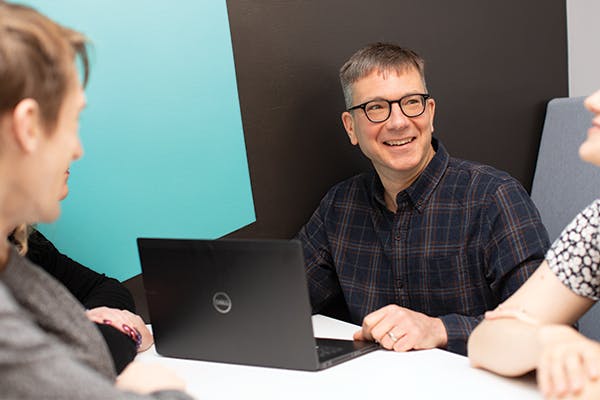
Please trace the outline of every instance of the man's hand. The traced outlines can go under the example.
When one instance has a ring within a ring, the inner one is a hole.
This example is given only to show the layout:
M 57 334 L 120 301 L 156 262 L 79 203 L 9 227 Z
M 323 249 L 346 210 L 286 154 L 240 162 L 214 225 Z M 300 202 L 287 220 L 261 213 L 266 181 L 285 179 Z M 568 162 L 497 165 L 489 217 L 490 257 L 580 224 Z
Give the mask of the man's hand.
M 447 333 L 443 322 L 438 318 L 434 318 L 396 305 L 390 304 L 367 315 L 363 320 L 362 329 L 354 334 L 354 340 L 373 340 L 381 344 L 381 346 L 387 349 L 401 352 L 413 349 L 427 349 L 439 347 L 444 347 L 447 343 Z
M 147 350 L 153 343 L 153 337 L 141 317 L 126 310 L 122 310 L 106 307 L 99 307 L 86 311 L 87 317 L 92 321 L 101 324 L 106 324 L 111 326 L 128 336 L 137 344 L 138 353 Z

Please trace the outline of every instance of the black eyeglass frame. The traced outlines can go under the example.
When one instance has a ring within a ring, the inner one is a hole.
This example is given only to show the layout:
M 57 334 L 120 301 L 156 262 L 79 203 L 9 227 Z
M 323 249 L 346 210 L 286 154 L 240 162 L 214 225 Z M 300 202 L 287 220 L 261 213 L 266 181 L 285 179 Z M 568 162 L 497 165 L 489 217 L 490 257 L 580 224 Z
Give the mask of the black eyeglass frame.
M 401 111 L 406 117 L 412 118 L 417 117 L 423 114 L 426 108 L 426 102 L 432 96 L 428 93 L 412 93 L 404 96 L 399 99 L 395 100 L 388 100 L 384 99 L 374 100 L 370 100 L 361 104 L 348 108 L 346 111 L 350 112 L 356 109 L 362 109 L 366 117 L 370 122 L 377 123 L 381 123 L 387 121 L 391 115 L 392 107 L 394 103 L 398 104 Z M 373 102 L 377 102 L 378 101 L 383 101 L 387 102 L 389 106 L 388 111 L 387 117 L 381 120 L 377 121 L 373 121 L 368 115 L 366 109 L 366 105 Z M 401 104 L 401 101 L 412 96 L 421 96 L 423 104 L 423 109 L 420 113 L 413 115 L 408 115 L 404 110 Z

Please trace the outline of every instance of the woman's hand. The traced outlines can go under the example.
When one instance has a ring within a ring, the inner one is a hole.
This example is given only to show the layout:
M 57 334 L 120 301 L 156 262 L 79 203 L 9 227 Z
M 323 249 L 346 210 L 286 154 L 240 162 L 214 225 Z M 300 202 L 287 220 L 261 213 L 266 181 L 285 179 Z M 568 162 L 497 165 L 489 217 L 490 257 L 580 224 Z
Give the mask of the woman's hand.
M 151 347 L 154 341 L 152 336 L 141 317 L 126 310 L 122 310 L 106 307 L 98 307 L 85 312 L 91 321 L 98 323 L 110 325 L 130 337 L 136 344 L 138 352 L 142 352 Z
M 580 394 L 589 381 L 596 381 L 600 376 L 600 344 L 583 336 L 570 326 L 562 325 L 547 325 L 539 327 L 540 351 L 537 370 L 538 385 L 546 398 L 553 398 Z

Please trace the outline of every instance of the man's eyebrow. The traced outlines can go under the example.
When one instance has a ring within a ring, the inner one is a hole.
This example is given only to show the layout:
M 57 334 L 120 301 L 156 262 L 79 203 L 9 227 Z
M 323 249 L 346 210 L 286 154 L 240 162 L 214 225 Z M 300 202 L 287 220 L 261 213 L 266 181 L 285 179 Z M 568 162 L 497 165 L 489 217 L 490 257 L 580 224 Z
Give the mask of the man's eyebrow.
M 422 91 L 414 90 L 416 91 L 410 91 L 397 98 L 393 99 L 389 99 L 381 96 L 377 96 L 363 101 L 359 104 L 363 104 L 372 101 L 381 101 L 379 100 L 392 101 L 397 100 L 403 97 L 416 94 L 420 94 L 424 92 Z

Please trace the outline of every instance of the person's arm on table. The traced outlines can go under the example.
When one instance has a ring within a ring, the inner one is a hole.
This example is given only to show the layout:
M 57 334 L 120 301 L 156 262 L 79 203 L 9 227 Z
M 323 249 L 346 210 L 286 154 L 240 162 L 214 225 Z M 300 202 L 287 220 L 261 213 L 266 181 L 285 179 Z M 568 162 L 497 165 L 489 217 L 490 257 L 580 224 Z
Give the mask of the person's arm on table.
M 485 261 L 485 278 L 492 294 L 497 300 L 498 304 L 506 300 L 516 292 L 539 267 L 550 244 L 547 232 L 541 221 L 538 211 L 525 190 L 515 179 L 509 179 L 499 186 L 493 195 L 485 213 L 485 225 L 490 227 L 486 245 L 483 250 Z M 460 345 L 465 346 L 463 354 L 466 354 L 466 344 L 470 334 L 483 318 L 483 314 L 474 318 L 456 315 L 442 317 L 449 332 L 449 337 L 455 338 Z
M 485 264 L 482 268 L 486 281 L 481 283 L 487 285 L 492 294 L 501 301 L 505 300 L 521 286 L 539 265 L 549 244 L 546 231 L 533 204 L 524 189 L 514 180 L 506 180 L 490 197 L 489 205 L 485 210 L 486 225 L 490 231 L 481 231 L 487 238 L 482 254 Z M 483 314 L 472 316 L 455 313 L 433 317 L 396 305 L 388 305 L 366 316 L 361 330 L 354 335 L 355 339 L 378 340 L 384 348 L 402 351 L 414 349 L 443 348 L 456 353 L 466 355 L 466 344 L 470 334 L 483 318 Z
M 470 333 L 483 318 L 483 312 L 506 299 L 520 287 L 539 265 L 549 245 L 549 241 L 536 209 L 522 186 L 513 179 L 507 179 L 498 186 L 494 193 L 487 195 L 489 200 L 486 207 L 480 211 L 485 214 L 484 228 L 477 228 L 486 245 L 478 256 L 484 261 L 480 271 L 473 272 L 480 275 L 479 282 L 487 287 L 488 296 L 498 299 L 496 303 L 489 300 L 481 315 L 463 315 L 459 312 L 445 315 L 431 316 L 396 305 L 389 305 L 366 316 L 361 330 L 354 337 L 361 340 L 377 340 L 386 348 L 402 351 L 438 347 L 466 356 L 466 344 Z M 307 258 L 307 272 L 314 312 L 319 312 L 321 306 L 331 299 L 332 295 L 341 295 L 335 269 L 332 264 L 328 241 L 323 225 L 328 211 L 326 198 L 299 235 L 305 246 L 305 254 Z
M 3 285 L 0 285 L 0 373 L 0 383 L 3 398 L 55 398 L 65 399 L 69 398 L 110 399 L 191 399 L 183 392 L 184 382 L 162 367 L 150 365 L 140 367 L 134 366 L 132 372 L 125 372 L 119 379 L 116 385 L 127 391 L 118 390 L 111 379 L 78 360 L 62 345 L 42 331 L 15 302 Z
M 96 323 L 110 350 L 117 372 L 121 372 L 135 357 L 138 351 L 144 351 L 152 345 L 153 337 L 140 317 L 134 314 L 135 310 L 135 305 L 132 297 L 128 290 L 117 280 L 98 273 L 86 267 L 63 254 L 39 231 L 33 230 L 29 237 L 29 249 L 26 256 L 34 263 L 39 266 L 63 284 L 86 309 L 89 318 Z
M 580 390 L 587 376 L 596 378 L 600 367 L 600 345 L 584 337 L 568 325 L 572 324 L 593 305 L 593 301 L 578 295 L 562 284 L 545 262 L 518 291 L 494 311 L 488 313 L 485 320 L 474 330 L 469 340 L 468 347 L 469 358 L 473 366 L 486 369 L 505 376 L 519 376 L 537 368 L 540 388 L 544 393 L 563 393 L 569 390 Z

